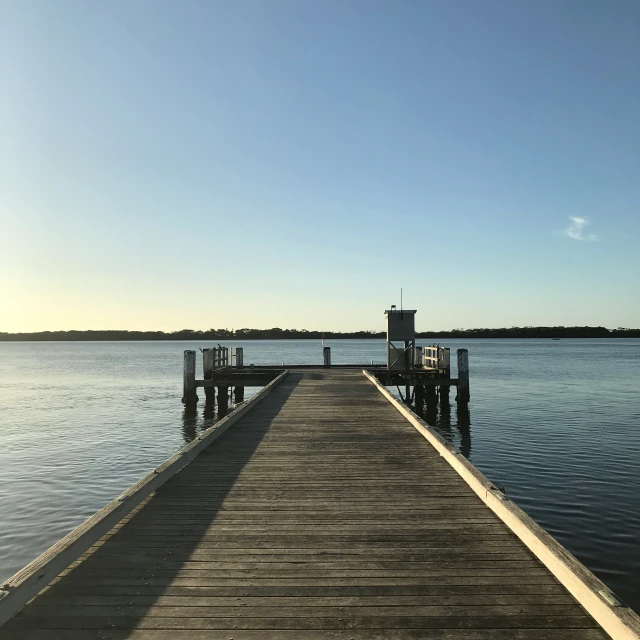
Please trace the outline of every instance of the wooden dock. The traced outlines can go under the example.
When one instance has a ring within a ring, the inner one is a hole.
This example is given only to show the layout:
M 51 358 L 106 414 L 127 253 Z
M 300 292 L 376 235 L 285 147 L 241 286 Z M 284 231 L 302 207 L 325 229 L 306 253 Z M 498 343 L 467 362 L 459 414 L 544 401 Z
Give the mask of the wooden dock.
M 593 616 L 616 638 L 638 638 L 638 616 L 596 592 L 607 588 L 542 531 L 536 529 L 511 502 L 506 508 L 547 547 L 538 557 L 550 550 L 572 570 L 575 581 L 563 580 L 590 610 L 589 614 L 525 544 L 526 538 L 508 518 L 496 515 L 504 501 L 465 459 L 426 440 L 418 419 L 409 420 L 362 371 L 333 368 L 290 372 L 231 426 L 133 510 L 114 525 L 77 560 L 0 629 L 1 640 L 121 640 L 276 640 L 311 639 L 394 640 L 428 638 L 443 640 L 602 640 L 609 637 Z M 11 597 L 63 552 L 64 545 L 50 557 L 34 563 L 5 586 Z M 486 485 L 487 500 L 465 478 L 465 469 Z M 548 564 L 562 578 L 564 569 Z M 585 583 L 595 599 L 583 595 Z

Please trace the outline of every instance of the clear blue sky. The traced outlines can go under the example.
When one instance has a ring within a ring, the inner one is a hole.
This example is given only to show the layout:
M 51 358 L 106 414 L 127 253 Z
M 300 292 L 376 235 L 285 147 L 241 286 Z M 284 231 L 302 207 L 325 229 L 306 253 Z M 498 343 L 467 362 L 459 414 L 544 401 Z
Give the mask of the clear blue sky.
M 81 328 L 163 329 L 272 326 L 326 329 L 383 328 L 383 310 L 397 301 L 403 286 L 405 307 L 417 308 L 419 329 L 542 324 L 640 326 L 640 4 L 637 0 L 323 1 L 0 0 L 0 331 Z

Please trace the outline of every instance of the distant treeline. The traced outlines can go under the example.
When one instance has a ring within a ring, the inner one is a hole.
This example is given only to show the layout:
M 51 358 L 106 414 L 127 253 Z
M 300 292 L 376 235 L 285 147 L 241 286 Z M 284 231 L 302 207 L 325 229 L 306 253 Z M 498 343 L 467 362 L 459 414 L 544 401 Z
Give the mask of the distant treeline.
M 327 332 L 277 328 L 267 329 L 244 329 L 235 330 L 225 329 L 194 330 L 188 329 L 173 332 L 112 330 L 62 331 L 50 331 L 30 333 L 0 333 L 0 341 L 127 341 L 150 340 L 179 340 L 202 341 L 275 339 L 329 339 L 361 339 L 384 338 L 387 333 L 372 331 L 340 332 L 326 331 Z M 426 339 L 455 338 L 467 339 L 477 338 L 640 338 L 640 329 L 621 328 L 610 330 L 604 327 L 519 327 L 503 328 L 457 329 L 446 331 L 418 332 L 416 337 Z

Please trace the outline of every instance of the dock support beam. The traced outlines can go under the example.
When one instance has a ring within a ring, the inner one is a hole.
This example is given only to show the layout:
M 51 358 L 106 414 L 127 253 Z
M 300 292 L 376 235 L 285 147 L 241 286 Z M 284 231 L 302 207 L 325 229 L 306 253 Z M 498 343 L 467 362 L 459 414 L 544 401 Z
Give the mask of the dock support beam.
M 198 403 L 198 398 L 196 390 L 196 381 L 195 377 L 196 373 L 196 352 L 192 350 L 184 350 L 184 356 L 183 379 L 183 395 L 182 402 L 186 405 L 192 405 Z
M 324 362 L 324 366 L 326 367 L 330 367 L 331 365 L 331 351 L 330 347 L 326 346 L 323 349 Z
M 458 378 L 458 391 L 456 401 L 464 403 L 469 402 L 470 398 L 469 381 L 468 354 L 468 349 L 458 349 L 457 352 Z

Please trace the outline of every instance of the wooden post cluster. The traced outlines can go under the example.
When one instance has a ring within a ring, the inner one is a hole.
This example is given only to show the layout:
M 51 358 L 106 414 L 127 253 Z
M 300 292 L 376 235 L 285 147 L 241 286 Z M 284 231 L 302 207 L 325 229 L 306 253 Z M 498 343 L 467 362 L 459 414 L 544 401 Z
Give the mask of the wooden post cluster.
M 184 350 L 183 393 L 182 401 L 191 411 L 198 402 L 197 390 L 198 382 L 203 386 L 201 381 L 196 381 L 196 352 L 192 350 Z M 217 347 L 202 349 L 203 367 L 203 377 L 205 381 L 215 380 L 215 371 L 229 367 L 231 351 L 228 347 Z M 229 404 L 229 386 L 217 386 L 218 406 L 219 418 L 227 414 Z M 205 405 L 210 408 L 215 405 L 216 393 L 216 386 L 204 386 L 206 400 Z M 235 368 L 244 368 L 244 357 L 243 348 L 236 348 L 235 357 Z M 233 389 L 236 404 L 244 402 L 245 386 L 238 386 Z

